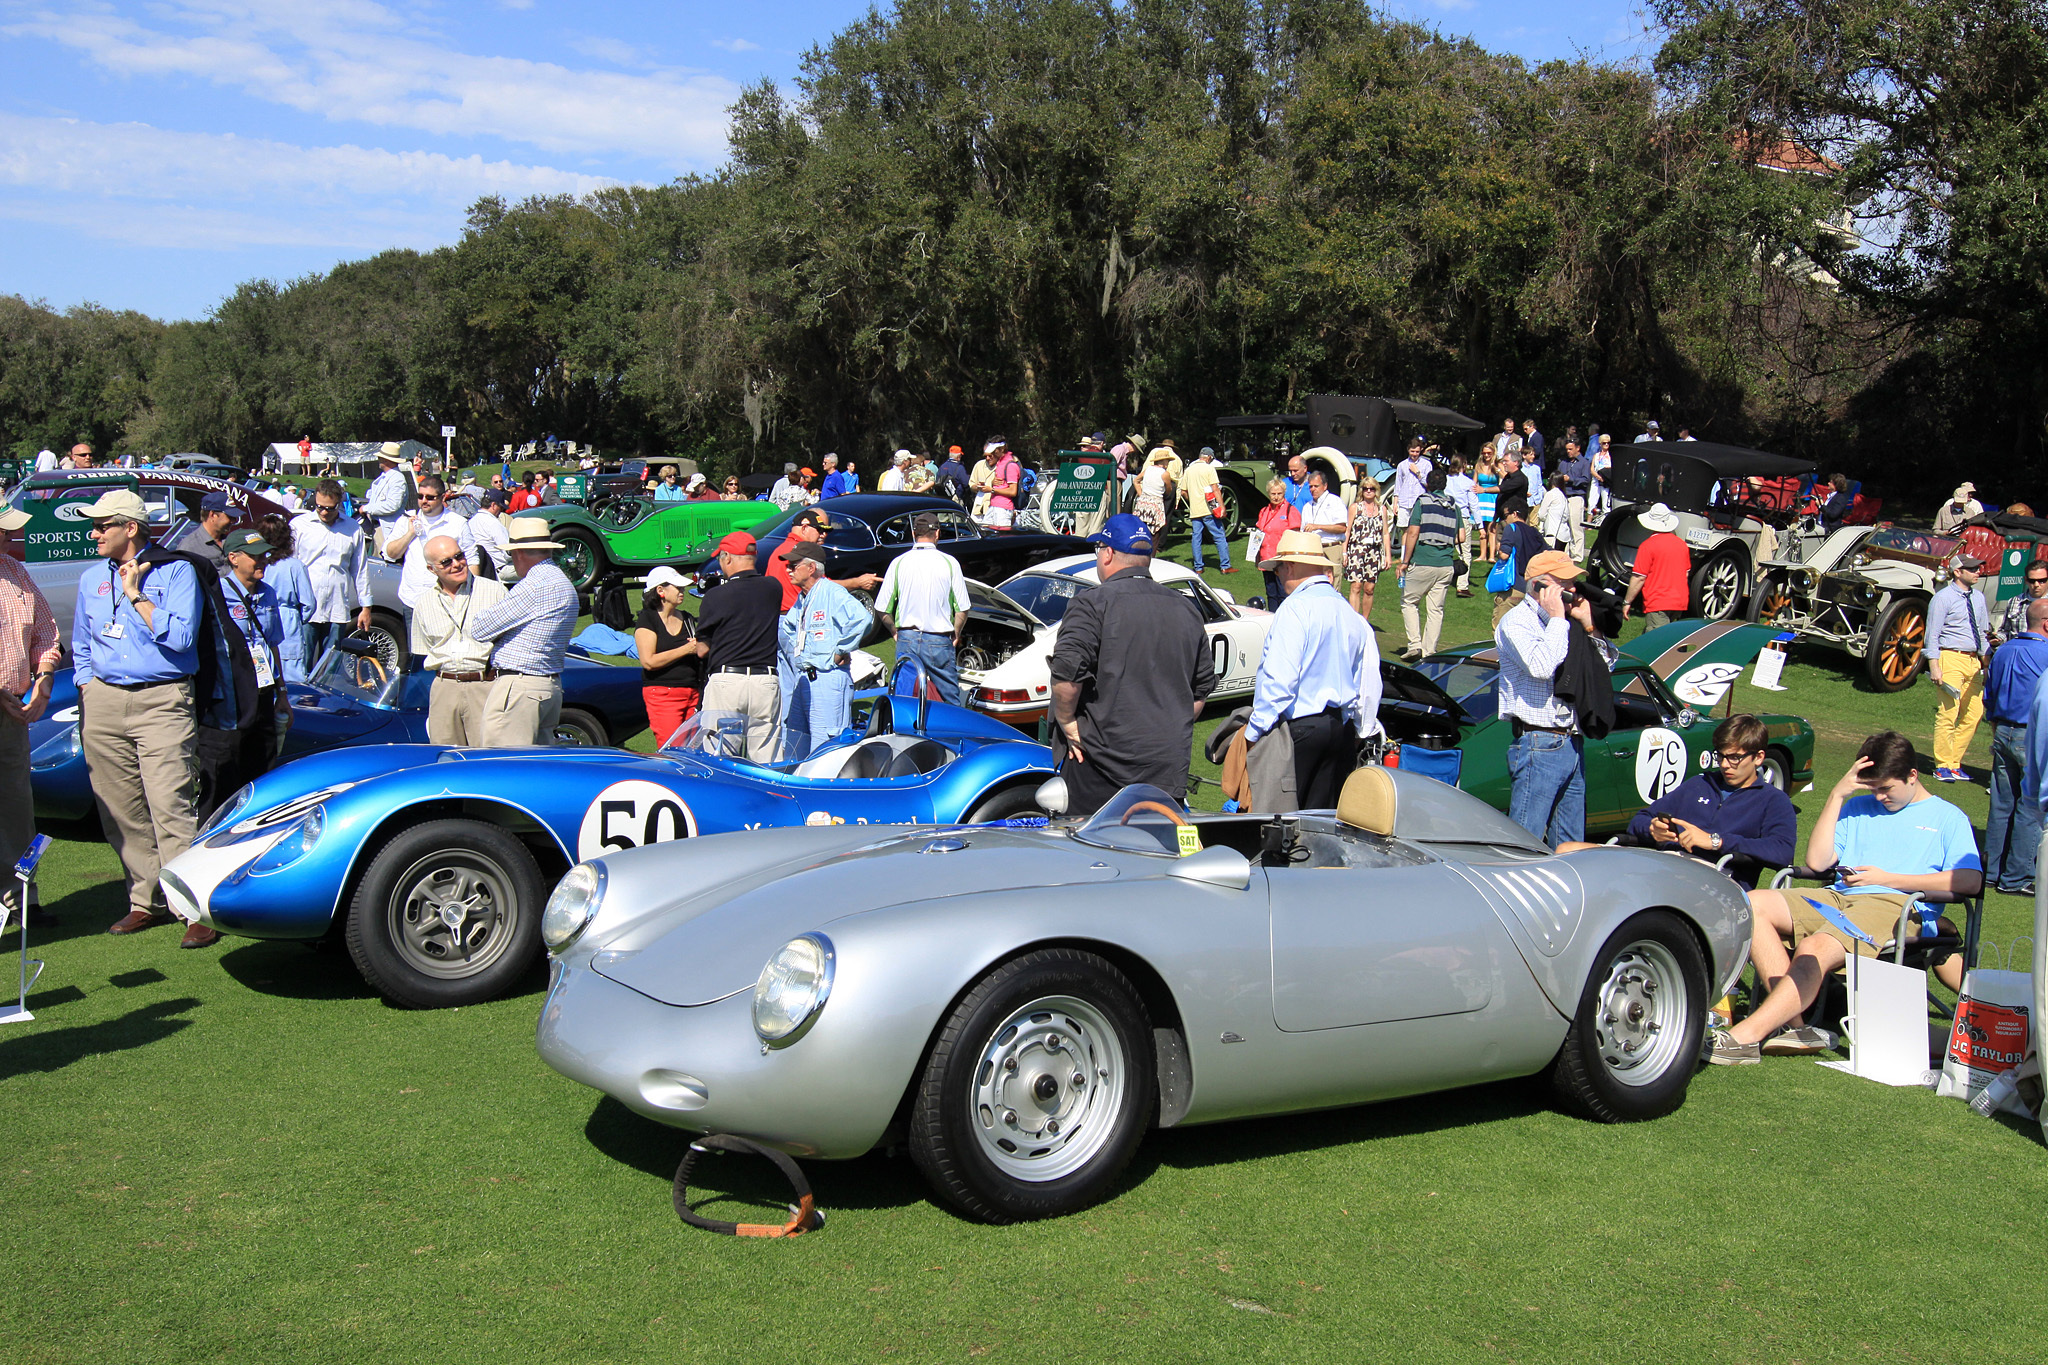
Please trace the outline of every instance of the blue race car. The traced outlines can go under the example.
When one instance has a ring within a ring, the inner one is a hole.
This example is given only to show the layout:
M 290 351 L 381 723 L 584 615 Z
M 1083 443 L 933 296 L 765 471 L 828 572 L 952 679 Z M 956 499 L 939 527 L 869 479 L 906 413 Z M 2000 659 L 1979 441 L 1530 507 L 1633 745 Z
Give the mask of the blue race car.
M 351 638 L 326 654 L 315 667 L 308 684 L 287 683 L 291 720 L 279 762 L 346 746 L 424 743 L 432 675 L 419 670 L 393 675 L 373 639 Z M 647 727 L 640 669 L 599 663 L 573 646 L 563 676 L 565 703 L 553 736 L 557 746 L 618 746 Z M 70 669 L 58 673 L 44 717 L 30 727 L 31 775 L 37 820 L 47 822 L 85 822 L 97 815 L 79 739 L 77 694 Z
M 296 760 L 233 795 L 208 822 L 195 845 L 164 868 L 161 882 L 174 909 L 232 936 L 310 940 L 340 933 L 364 978 L 393 1004 L 424 1008 L 469 1004 L 503 994 L 543 958 L 539 922 L 551 887 L 571 866 L 611 851 L 703 835 L 805 824 L 967 824 L 1038 813 L 1036 791 L 1055 769 L 1052 752 L 990 716 L 932 701 L 915 661 L 902 661 L 887 692 L 860 694 L 856 723 L 796 764 L 748 760 L 742 716 L 698 713 L 654 755 L 595 749 L 466 749 L 421 745 L 338 748 Z

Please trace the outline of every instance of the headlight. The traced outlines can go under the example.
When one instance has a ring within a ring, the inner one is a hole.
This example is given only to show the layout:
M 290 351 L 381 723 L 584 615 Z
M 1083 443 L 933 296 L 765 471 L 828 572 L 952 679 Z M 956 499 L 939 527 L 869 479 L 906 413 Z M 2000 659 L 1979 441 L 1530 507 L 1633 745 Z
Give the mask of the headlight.
M 600 908 L 605 888 L 605 874 L 602 868 L 586 863 L 580 863 L 571 869 L 558 883 L 551 894 L 544 910 L 541 929 L 543 941 L 551 952 L 559 952 L 570 944 L 585 930 Z
M 30 757 L 30 769 L 41 770 L 57 767 L 69 762 L 78 756 L 81 751 L 80 727 L 76 723 L 72 723 L 36 747 Z
M 248 875 L 259 876 L 278 871 L 295 863 L 313 851 L 324 833 L 325 815 L 323 808 L 315 807 L 309 811 L 273 845 L 248 866 Z
M 786 1045 L 801 1037 L 829 998 L 834 975 L 835 953 L 829 938 L 815 932 L 799 936 L 782 946 L 763 968 L 754 990 L 753 1023 L 758 1036 L 771 1047 Z
M 251 801 L 253 793 L 253 784 L 245 784 L 212 814 L 200 828 L 199 833 L 202 837 L 216 829 L 235 820 Z

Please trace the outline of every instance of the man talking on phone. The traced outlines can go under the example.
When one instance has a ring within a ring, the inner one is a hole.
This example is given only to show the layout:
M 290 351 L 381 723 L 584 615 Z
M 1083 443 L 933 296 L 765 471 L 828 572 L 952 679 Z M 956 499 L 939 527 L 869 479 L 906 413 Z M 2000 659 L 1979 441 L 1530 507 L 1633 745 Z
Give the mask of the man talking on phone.
M 1584 839 L 1585 795 L 1583 743 L 1574 706 L 1556 693 L 1559 676 L 1575 650 L 1591 648 L 1609 669 L 1617 657 L 1615 648 L 1597 631 L 1591 604 L 1572 584 L 1584 571 L 1563 552 L 1548 550 L 1531 557 L 1525 572 L 1525 599 L 1504 614 L 1494 634 L 1499 658 L 1498 715 L 1510 721 L 1513 737 L 1507 756 L 1512 781 L 1509 817 L 1554 846 Z

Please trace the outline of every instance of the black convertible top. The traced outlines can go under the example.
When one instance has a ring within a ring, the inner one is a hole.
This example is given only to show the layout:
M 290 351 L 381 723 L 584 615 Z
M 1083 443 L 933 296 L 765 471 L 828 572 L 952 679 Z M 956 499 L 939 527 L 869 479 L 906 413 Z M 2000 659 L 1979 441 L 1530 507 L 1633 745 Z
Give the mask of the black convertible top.
M 1807 474 L 1816 470 L 1815 462 L 1744 447 L 1699 441 L 1632 442 L 1612 449 L 1616 461 L 1632 454 L 1653 457 L 1678 456 L 1700 461 L 1711 469 L 1716 478 L 1751 477 L 1775 478 Z

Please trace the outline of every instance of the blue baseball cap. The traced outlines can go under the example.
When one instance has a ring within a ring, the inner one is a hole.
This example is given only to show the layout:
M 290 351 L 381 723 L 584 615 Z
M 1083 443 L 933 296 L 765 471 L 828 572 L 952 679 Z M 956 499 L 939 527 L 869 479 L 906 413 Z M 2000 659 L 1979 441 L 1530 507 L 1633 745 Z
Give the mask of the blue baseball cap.
M 223 491 L 211 491 L 203 497 L 201 507 L 202 513 L 233 512 L 237 510 L 235 505 L 229 494 Z
M 1119 553 L 1150 555 L 1154 553 L 1153 532 L 1140 518 L 1131 514 L 1119 514 L 1109 518 L 1099 530 L 1088 537 L 1089 543 L 1099 546 L 1106 546 Z

